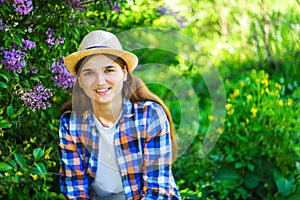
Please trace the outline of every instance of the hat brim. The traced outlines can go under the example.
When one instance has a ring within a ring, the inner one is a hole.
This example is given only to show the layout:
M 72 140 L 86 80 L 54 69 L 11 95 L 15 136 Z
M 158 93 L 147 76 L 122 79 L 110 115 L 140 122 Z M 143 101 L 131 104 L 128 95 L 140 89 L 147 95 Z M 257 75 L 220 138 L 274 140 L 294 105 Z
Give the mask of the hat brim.
M 77 63 L 83 58 L 90 55 L 97 54 L 109 54 L 114 55 L 121 58 L 126 62 L 128 69 L 129 72 L 133 71 L 136 67 L 138 63 L 138 59 L 136 55 L 127 51 L 114 49 L 106 48 L 95 48 L 93 49 L 81 50 L 73 53 L 65 57 L 64 62 L 64 63 L 70 72 L 71 73 L 76 76 L 76 72 L 75 68 Z

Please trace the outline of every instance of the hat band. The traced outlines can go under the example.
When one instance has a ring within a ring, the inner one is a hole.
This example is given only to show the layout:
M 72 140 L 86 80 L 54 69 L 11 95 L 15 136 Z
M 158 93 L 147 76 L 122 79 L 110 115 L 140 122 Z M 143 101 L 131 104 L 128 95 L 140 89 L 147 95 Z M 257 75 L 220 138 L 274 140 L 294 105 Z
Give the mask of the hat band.
M 86 49 L 86 50 L 90 49 L 99 48 L 111 48 L 108 46 L 92 46 L 84 49 Z

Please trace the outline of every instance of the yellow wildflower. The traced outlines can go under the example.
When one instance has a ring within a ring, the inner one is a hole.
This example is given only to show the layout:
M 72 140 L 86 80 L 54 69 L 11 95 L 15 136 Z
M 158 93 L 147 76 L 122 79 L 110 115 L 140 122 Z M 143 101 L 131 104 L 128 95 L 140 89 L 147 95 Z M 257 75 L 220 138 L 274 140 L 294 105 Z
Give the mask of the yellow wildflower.
M 236 97 L 240 94 L 240 93 L 239 89 L 235 89 L 233 93 L 233 96 Z
M 283 106 L 283 101 L 281 100 L 278 101 L 279 106 Z
M 225 105 L 226 111 L 227 109 L 227 114 L 230 115 L 234 113 L 234 109 L 232 108 L 232 104 L 228 103 Z
M 39 175 L 34 174 L 30 174 L 31 177 L 35 180 L 37 180 L 38 176 Z
M 52 163 L 54 167 L 56 166 L 56 162 L 53 161 Z
M 234 113 L 234 109 L 233 108 L 227 111 L 228 116 L 229 115 L 233 114 Z
M 256 116 L 258 109 L 257 109 L 253 107 L 252 107 L 251 111 L 252 115 L 252 117 L 256 117 Z
M 283 89 L 282 88 L 281 84 L 277 83 L 275 83 L 275 87 L 279 90 Z
M 10 173 L 6 172 L 3 174 L 6 176 L 10 176 Z
M 245 86 L 245 82 L 244 81 L 240 81 L 240 86 L 243 87 Z
M 228 103 L 225 105 L 226 110 L 230 110 L 232 108 L 232 104 Z
M 289 98 L 286 104 L 288 105 L 286 106 L 291 106 L 293 102 L 293 101 L 294 100 Z
M 260 82 L 266 87 L 269 85 L 269 81 L 266 79 L 264 79 Z
M 19 176 L 22 176 L 23 175 L 22 172 L 19 171 L 15 173 Z
M 46 154 L 45 157 L 45 159 L 50 159 L 50 155 L 48 154 Z

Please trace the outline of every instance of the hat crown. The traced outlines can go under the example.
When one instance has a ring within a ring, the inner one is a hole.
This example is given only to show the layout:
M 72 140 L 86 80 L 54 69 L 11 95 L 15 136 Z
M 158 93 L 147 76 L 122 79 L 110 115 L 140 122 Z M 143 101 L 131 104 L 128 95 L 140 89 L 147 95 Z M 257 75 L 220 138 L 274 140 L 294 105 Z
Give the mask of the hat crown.
M 96 30 L 91 32 L 83 38 L 82 42 L 80 43 L 79 48 L 78 50 L 82 50 L 94 48 L 108 48 L 120 50 L 123 50 L 121 45 L 117 37 L 113 34 L 112 33 L 100 30 Z

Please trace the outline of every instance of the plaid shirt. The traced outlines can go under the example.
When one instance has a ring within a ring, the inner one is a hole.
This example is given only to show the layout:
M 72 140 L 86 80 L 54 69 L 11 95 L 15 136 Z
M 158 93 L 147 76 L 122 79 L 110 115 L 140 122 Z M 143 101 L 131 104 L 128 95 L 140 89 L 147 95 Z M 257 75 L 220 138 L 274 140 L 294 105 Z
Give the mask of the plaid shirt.
M 140 103 L 132 103 L 124 100 L 123 112 L 114 137 L 114 141 L 115 149 L 124 191 L 127 200 L 146 199 L 172 199 L 177 200 L 181 199 L 174 180 L 171 169 L 172 160 L 169 122 L 164 111 L 160 105 L 154 102 L 148 101 Z M 60 146 L 60 176 L 61 178 L 60 185 L 62 193 L 69 199 L 89 199 L 89 192 L 97 170 L 98 147 L 100 135 L 94 121 L 94 116 L 91 112 L 86 112 L 81 116 L 76 116 L 76 113 L 67 112 L 62 115 L 59 131 Z

